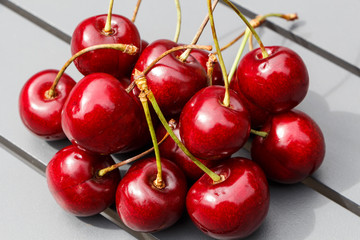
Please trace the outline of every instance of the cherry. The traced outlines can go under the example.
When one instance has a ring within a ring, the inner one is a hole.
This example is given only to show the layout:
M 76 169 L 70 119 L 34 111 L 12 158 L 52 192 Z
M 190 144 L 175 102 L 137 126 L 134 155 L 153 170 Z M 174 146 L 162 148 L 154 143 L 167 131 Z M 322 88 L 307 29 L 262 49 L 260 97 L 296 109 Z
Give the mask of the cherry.
M 197 157 L 203 159 L 210 159 L 214 160 L 218 159 L 227 158 L 240 149 L 244 145 L 248 138 L 250 133 L 250 120 L 248 112 L 244 107 L 242 101 L 233 90 L 229 89 L 230 97 L 230 107 L 225 107 L 222 103 L 225 92 L 225 88 L 221 86 L 210 86 L 201 90 L 193 96 L 189 102 L 185 106 L 180 116 L 179 125 L 180 123 L 180 136 L 186 148 Z
M 239 88 L 238 80 L 236 76 L 234 74 L 234 78 L 230 83 L 229 87 L 238 93 L 238 95 L 241 99 L 243 101 L 244 105 L 249 112 L 251 121 L 251 127 L 253 128 L 257 128 L 262 126 L 266 121 L 269 118 L 270 114 L 267 110 L 261 108 L 251 102 L 244 96 Z
M 182 216 L 185 206 L 185 200 L 187 189 L 186 178 L 180 169 L 172 162 L 164 158 L 161 159 L 163 180 L 166 186 L 161 189 L 157 188 L 153 183 L 156 178 L 157 173 L 156 158 L 147 158 L 136 162 L 132 165 L 121 181 L 117 189 L 116 196 L 116 203 L 117 211 L 124 224 L 135 231 L 148 232 L 158 231 L 166 228 L 174 224 Z
M 73 145 L 70 145 L 57 152 L 48 165 L 46 169 L 46 176 L 49 189 L 56 201 L 63 209 L 77 216 L 89 216 L 97 214 L 101 212 L 111 205 L 114 201 L 117 186 L 120 180 L 120 173 L 117 169 L 101 177 L 97 177 L 97 172 L 101 169 L 110 166 L 115 163 L 109 155 L 99 155 L 91 154 L 80 149 Z
M 206 72 L 207 70 L 207 65 L 209 58 L 209 52 L 199 49 L 192 49 L 191 51 L 191 55 L 202 65 L 205 70 Z M 224 85 L 223 76 L 221 70 L 220 65 L 218 61 L 215 61 L 213 64 L 212 84 L 213 85 L 219 85 L 223 86 Z
M 259 166 L 251 160 L 243 158 L 231 158 L 224 161 L 219 165 L 211 170 L 223 177 L 220 182 L 214 182 L 208 175 L 204 175 L 189 189 L 186 199 L 186 205 L 190 218 L 201 231 L 210 236 L 217 239 L 234 239 L 243 238 L 250 235 L 260 226 L 267 214 L 270 200 L 268 184 L 265 175 Z
M 282 183 L 296 183 L 301 181 L 317 170 L 323 161 L 325 153 L 325 142 L 321 130 L 314 120 L 304 113 L 297 110 L 292 111 L 275 115 L 270 118 L 264 125 L 261 131 L 269 133 L 266 138 L 256 136 L 253 141 L 251 152 L 252 159 L 262 167 L 268 178 L 274 181 Z
M 20 92 L 19 101 L 19 110 L 21 119 L 26 127 L 32 132 L 38 136 L 47 140 L 57 140 L 66 138 L 61 126 L 61 113 L 64 103 L 73 87 L 76 83 L 69 75 L 64 74 L 57 85 L 55 97 L 50 97 L 47 93 L 57 75 L 58 71 L 56 70 L 44 70 L 32 76 L 25 84 Z
M 72 36 L 71 45 L 71 51 L 73 55 L 79 51 L 93 45 L 102 44 L 120 43 L 125 44 L 131 44 L 140 49 L 140 35 L 135 25 L 128 19 L 122 16 L 113 14 L 111 20 L 111 32 L 105 32 L 104 30 L 107 18 L 106 14 L 102 15 L 94 16 L 84 20 L 76 27 Z M 140 54 L 132 55 L 127 54 L 111 49 L 103 49 L 90 52 L 85 54 L 74 61 L 76 67 L 83 75 L 87 75 L 91 73 L 101 72 L 108 73 L 118 78 L 125 76 L 129 76 L 136 61 Z
M 95 153 L 108 154 L 118 152 L 125 152 L 140 148 L 149 140 L 149 133 L 143 111 L 140 107 L 141 105 L 128 94 L 117 79 L 110 75 L 105 73 L 94 73 L 84 77 L 73 89 L 65 103 L 62 115 L 62 126 L 66 135 L 72 143 L 82 148 Z
M 206 87 L 207 81 L 207 76 L 203 67 L 190 55 L 184 63 L 177 58 L 179 57 L 183 51 L 178 51 L 174 53 L 171 53 L 159 61 L 146 76 L 149 89 L 152 91 L 161 109 L 165 116 L 174 116 L 179 114 L 186 103 L 196 92 L 202 88 Z M 158 40 L 148 45 L 143 51 L 138 60 L 135 66 L 132 77 L 132 81 L 134 81 L 134 74 L 135 70 L 142 72 L 159 56 L 166 51 L 179 45 L 169 40 Z M 139 90 L 136 86 L 133 91 L 136 96 L 139 94 Z
M 177 145 L 172 138 L 168 138 L 159 146 L 160 152 L 162 157 L 166 158 L 176 163 L 179 168 L 183 171 L 185 175 L 191 182 L 195 181 L 201 177 L 204 173 Z M 170 120 L 169 124 L 172 128 L 175 135 L 180 139 L 179 128 L 178 122 L 174 120 Z M 213 167 L 218 164 L 218 161 L 201 159 L 197 159 L 204 165 L 209 168 Z M 157 139 L 160 140 L 167 132 L 161 124 L 156 130 Z
M 303 100 L 307 93 L 309 85 L 309 79 L 306 67 L 300 56 L 293 51 L 285 47 L 277 46 L 265 47 L 269 56 L 264 59 L 260 48 L 254 50 L 246 54 L 239 63 L 237 70 L 238 88 L 249 101 L 261 108 L 273 113 L 282 112 L 292 109 Z

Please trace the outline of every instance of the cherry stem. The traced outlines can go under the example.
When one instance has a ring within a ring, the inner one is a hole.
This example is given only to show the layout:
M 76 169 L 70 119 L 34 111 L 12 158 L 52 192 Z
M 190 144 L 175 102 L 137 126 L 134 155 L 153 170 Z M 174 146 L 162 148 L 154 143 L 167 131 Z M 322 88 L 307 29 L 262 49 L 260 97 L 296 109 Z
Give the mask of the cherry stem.
M 181 14 L 181 9 L 180 5 L 179 0 L 175 0 L 175 2 L 177 13 L 177 25 L 175 34 L 174 38 L 174 42 L 176 42 L 177 43 L 179 38 L 181 26 L 181 19 L 182 21 Z
M 247 41 L 251 32 L 250 31 L 248 27 L 245 31 L 244 37 L 242 42 L 240 46 L 234 61 L 231 69 L 229 73 L 228 80 L 229 78 L 229 83 L 231 82 L 234 74 L 236 70 L 238 64 L 242 55 L 244 49 Z
M 268 136 L 268 132 L 255 130 L 253 129 L 251 129 L 250 132 L 255 135 L 265 138 Z
M 262 52 L 263 58 L 267 58 L 268 57 L 268 53 L 267 53 L 265 48 L 260 38 L 255 30 L 243 14 L 237 9 L 235 5 L 234 5 L 228 0 L 224 0 L 224 2 L 230 6 L 239 16 L 247 26 L 250 30 L 254 36 L 258 43 L 260 47 Z
M 203 31 L 209 20 L 209 14 L 207 14 L 200 26 L 198 30 L 191 43 L 192 44 L 196 44 L 198 41 Z M 187 49 L 179 58 L 182 62 L 185 62 L 189 55 L 190 55 L 191 51 L 191 49 Z M 216 0 L 213 2 L 212 9 L 213 11 L 220 0 Z
M 87 48 L 81 50 L 72 56 L 64 65 L 60 70 L 57 75 L 52 85 L 48 91 L 46 91 L 45 95 L 47 99 L 52 99 L 56 97 L 56 87 L 61 77 L 69 65 L 78 57 L 88 52 L 100 49 L 113 49 L 121 51 L 127 54 L 134 55 L 138 52 L 138 48 L 132 45 L 126 44 L 100 44 L 98 45 L 94 45 Z
M 253 44 L 253 38 L 252 33 L 250 33 L 249 38 L 249 51 L 252 51 L 254 49 Z
M 98 177 L 102 177 L 109 172 L 113 171 L 113 170 L 118 168 L 124 165 L 128 164 L 137 160 L 147 155 L 153 151 L 154 149 L 154 147 L 151 148 L 135 156 L 128 159 L 112 165 L 108 167 L 102 169 L 98 171 L 97 175 Z M 169 135 L 167 132 L 166 135 L 158 142 L 158 146 L 159 145 L 166 140 Z
M 217 62 L 217 59 L 215 55 L 211 53 L 209 55 L 208 61 L 206 62 L 207 70 L 207 75 L 208 81 L 207 85 L 210 86 L 212 86 L 213 82 L 213 77 L 214 63 Z
M 169 134 L 170 136 L 184 153 L 203 171 L 207 174 L 208 174 L 211 179 L 215 182 L 221 181 L 221 177 L 212 171 L 208 168 L 192 155 L 174 133 L 172 129 L 168 124 L 157 103 L 155 97 L 151 91 L 147 89 L 146 93 L 145 91 L 147 97 L 151 103 L 155 111 L 164 127 Z
M 111 0 L 110 0 L 108 12 L 106 23 L 104 30 L 103 30 L 106 35 L 109 35 L 113 33 L 112 29 L 111 28 L 111 20 L 112 16 L 113 2 L 115 1 Z
M 219 62 L 222 72 L 225 85 L 225 93 L 224 97 L 223 104 L 225 107 L 229 107 L 230 106 L 230 102 L 229 83 L 227 73 L 223 58 L 221 52 L 217 36 L 215 26 L 212 10 L 211 4 L 211 0 L 209 0 L 207 1 L 208 5 L 208 13 L 211 26 L 212 33 L 215 47 L 216 47 L 217 52 L 219 60 Z
M 139 95 L 140 100 L 142 104 L 146 118 L 150 133 L 153 144 L 156 159 L 157 171 L 157 176 L 154 182 L 153 182 L 155 187 L 159 189 L 163 189 L 165 187 L 165 183 L 163 181 L 162 174 L 162 170 L 160 153 L 155 132 L 152 121 L 147 98 L 144 92 L 142 91 Z
M 140 3 L 141 5 L 141 0 L 138 0 L 134 10 L 133 15 L 131 21 L 134 23 L 136 19 L 137 14 L 139 9 Z

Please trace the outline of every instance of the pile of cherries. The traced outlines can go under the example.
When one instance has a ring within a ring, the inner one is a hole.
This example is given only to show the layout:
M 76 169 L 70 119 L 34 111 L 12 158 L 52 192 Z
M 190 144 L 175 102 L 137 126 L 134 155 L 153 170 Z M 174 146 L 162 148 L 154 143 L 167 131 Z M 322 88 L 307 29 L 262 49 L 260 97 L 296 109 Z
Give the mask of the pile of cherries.
M 285 47 L 277 46 L 254 49 L 241 58 L 229 86 L 220 62 L 214 61 L 209 72 L 209 52 L 192 45 L 187 47 L 170 40 L 160 39 L 149 44 L 142 39 L 134 23 L 123 16 L 111 14 L 111 25 L 107 27 L 107 15 L 94 16 L 83 21 L 77 26 L 72 37 L 71 49 L 76 67 L 85 76 L 77 83 L 69 76 L 56 70 L 47 70 L 37 73 L 28 80 L 21 91 L 19 101 L 20 116 L 27 129 L 48 141 L 68 138 L 72 144 L 56 153 L 47 166 L 46 176 L 50 191 L 60 206 L 76 216 L 88 216 L 100 213 L 115 202 L 120 219 L 132 230 L 144 232 L 154 232 L 170 227 L 183 215 L 185 209 L 196 226 L 207 235 L 220 239 L 243 238 L 254 232 L 262 223 L 268 212 L 270 196 L 267 179 L 282 183 L 297 183 L 309 176 L 321 165 L 325 152 L 324 138 L 318 125 L 305 113 L 293 109 L 305 98 L 309 84 L 308 72 L 301 58 L 293 51 Z M 155 156 L 143 157 L 132 164 L 122 179 L 111 154 L 137 151 L 153 141 Z M 252 139 L 251 158 L 232 157 L 249 139 L 251 132 L 256 136 Z M 121 44 L 121 50 L 113 49 L 114 44 Z M 104 45 L 95 50 L 87 49 L 100 44 Z M 159 59 L 166 50 L 170 52 Z M 157 148 L 157 140 L 162 142 Z

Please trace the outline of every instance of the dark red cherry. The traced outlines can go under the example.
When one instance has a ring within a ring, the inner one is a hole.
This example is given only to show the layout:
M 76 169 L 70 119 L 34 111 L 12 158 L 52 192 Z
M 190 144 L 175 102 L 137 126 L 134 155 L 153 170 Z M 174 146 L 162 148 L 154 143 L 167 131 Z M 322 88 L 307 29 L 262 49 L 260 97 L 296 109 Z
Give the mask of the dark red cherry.
M 220 175 L 224 178 L 221 182 L 215 183 L 208 175 L 204 174 L 190 189 L 186 198 L 186 205 L 190 218 L 199 229 L 211 237 L 218 239 L 238 239 L 247 237 L 259 227 L 267 215 L 270 200 L 268 184 L 265 175 L 259 166 L 251 160 L 243 158 L 231 158 L 223 162 L 212 170 L 216 173 Z
M 76 83 L 71 77 L 66 74 L 63 74 L 56 87 L 56 95 L 53 99 L 46 95 L 46 93 L 51 87 L 58 73 L 58 70 L 44 70 L 32 76 L 25 84 L 20 92 L 19 101 L 19 111 L 21 119 L 25 126 L 32 132 L 38 136 L 47 140 L 57 140 L 66 138 L 61 126 L 61 113 L 64 103 L 70 92 Z
M 265 124 L 261 130 L 268 133 L 266 138 L 256 136 L 253 141 L 251 152 L 252 159 L 262 167 L 268 178 L 274 181 L 282 183 L 296 183 L 301 181 L 318 169 L 323 161 L 325 153 L 325 144 L 324 137 L 319 127 L 314 120 L 304 113 L 293 109 L 292 111 L 275 115 L 270 118 Z
M 81 80 L 76 85 L 65 103 L 62 115 L 62 126 L 66 135 L 72 143 L 82 148 L 95 153 L 106 154 L 130 151 L 141 147 L 149 140 L 149 132 L 144 115 L 143 111 L 137 101 L 125 91 L 120 82 L 114 77 L 105 73 L 95 73 L 86 76 Z
M 183 51 L 178 51 L 168 55 L 159 61 L 146 76 L 149 89 L 152 91 L 162 112 L 166 116 L 172 116 L 180 114 L 183 107 L 190 98 L 200 89 L 206 87 L 207 81 L 206 73 L 203 67 L 190 55 L 184 63 L 177 58 L 179 57 Z M 158 40 L 148 45 L 145 49 L 144 49 L 135 66 L 134 70 L 143 71 L 159 56 L 166 51 L 179 45 L 174 42 L 169 40 Z M 133 92 L 136 96 L 140 93 L 136 87 Z
M 170 136 L 159 146 L 161 156 L 175 162 L 178 167 L 183 171 L 185 175 L 191 182 L 195 181 L 201 177 L 204 173 L 177 145 Z M 166 132 L 165 128 L 161 124 L 156 130 L 157 139 L 159 141 L 165 136 Z M 179 132 L 179 126 L 178 121 L 174 120 L 169 123 L 173 129 L 174 134 L 181 140 Z M 213 167 L 218 164 L 218 161 L 201 159 L 198 159 L 200 162 L 209 168 Z
M 117 43 L 126 44 L 132 44 L 140 50 L 140 35 L 135 25 L 128 18 L 114 14 L 112 15 L 111 24 L 112 33 L 109 34 L 104 32 L 104 28 L 106 23 L 107 14 L 94 16 L 84 20 L 76 27 L 73 33 L 71 43 L 71 52 L 73 55 L 84 48 L 99 44 L 113 44 Z M 133 67 L 140 54 L 130 55 L 114 49 L 102 49 L 86 53 L 74 61 L 76 67 L 83 75 L 87 75 L 91 73 L 102 72 L 110 74 L 118 78 L 125 76 L 130 76 Z
M 121 181 L 117 189 L 116 198 L 116 203 L 117 211 L 124 224 L 135 231 L 146 232 L 152 232 L 161 230 L 167 228 L 175 223 L 182 216 L 185 206 L 185 200 L 187 189 L 186 179 L 183 173 L 175 164 L 164 158 L 161 159 L 162 167 L 162 174 L 165 187 L 161 189 L 154 186 L 153 182 L 156 178 L 157 173 L 156 158 L 147 158 L 136 162 L 132 165 Z
M 211 86 L 201 90 L 193 96 L 185 106 L 181 113 L 179 122 L 180 126 L 180 135 L 183 142 L 187 149 L 198 158 L 215 160 L 229 157 L 243 146 L 249 137 L 250 131 L 250 119 L 248 111 L 245 109 L 241 100 L 234 91 L 230 89 L 230 107 L 224 107 L 223 102 L 225 92 L 225 88 L 221 86 Z
M 46 170 L 47 181 L 49 189 L 56 201 L 63 209 L 77 216 L 89 216 L 97 214 L 101 212 L 111 205 L 115 200 L 116 189 L 120 180 L 120 173 L 117 169 L 101 177 L 97 177 L 97 172 L 101 169 L 108 167 L 115 164 L 112 158 L 107 155 L 96 155 L 83 151 L 75 146 L 71 145 L 59 151 L 54 156 L 49 163 Z
M 244 96 L 252 103 L 272 113 L 283 112 L 292 109 L 303 100 L 307 93 L 309 85 L 309 78 L 306 66 L 298 54 L 288 48 L 277 46 L 265 47 L 269 55 L 265 60 L 260 49 L 255 49 L 244 56 L 240 62 L 237 71 L 237 76 L 239 88 Z

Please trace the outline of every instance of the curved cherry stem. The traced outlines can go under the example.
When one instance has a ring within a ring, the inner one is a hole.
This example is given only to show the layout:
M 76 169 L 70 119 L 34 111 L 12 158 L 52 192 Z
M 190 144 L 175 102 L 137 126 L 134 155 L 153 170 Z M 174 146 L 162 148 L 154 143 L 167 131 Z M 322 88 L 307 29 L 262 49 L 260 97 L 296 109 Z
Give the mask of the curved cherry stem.
M 181 14 L 181 9 L 180 5 L 179 0 L 175 0 L 175 2 L 177 13 L 177 25 L 175 34 L 174 38 L 174 42 L 176 42 L 177 43 L 179 38 L 181 27 L 181 23 L 182 19 Z
M 210 23 L 213 37 L 215 47 L 216 47 L 217 52 L 219 60 L 219 62 L 222 72 L 225 85 L 225 93 L 223 101 L 223 105 L 226 107 L 229 107 L 230 105 L 230 100 L 229 85 L 226 68 L 224 62 L 221 52 L 217 36 L 215 26 L 212 10 L 211 4 L 211 0 L 209 0 L 207 1 L 208 5 L 208 10 Z
M 104 28 L 103 31 L 106 35 L 111 35 L 113 32 L 111 26 L 112 11 L 113 7 L 113 0 L 110 0 L 108 12 L 106 23 Z
M 124 44 L 102 44 L 98 45 L 95 45 L 81 50 L 72 56 L 64 65 L 60 70 L 57 75 L 52 85 L 49 90 L 45 93 L 46 98 L 51 99 L 56 97 L 56 87 L 61 77 L 69 65 L 78 57 L 88 52 L 100 49 L 113 49 L 121 51 L 124 53 L 132 55 L 136 54 L 138 50 L 138 48 L 132 45 Z
M 224 2 L 230 6 L 239 16 L 247 26 L 250 30 L 254 36 L 258 43 L 260 47 L 262 52 L 263 58 L 267 58 L 268 57 L 268 53 L 267 53 L 265 48 L 260 38 L 255 30 L 243 14 L 237 9 L 235 5 L 234 5 L 228 0 L 224 0 Z
M 165 184 L 162 177 L 162 170 L 160 152 L 159 147 L 157 141 L 156 134 L 153 125 L 149 108 L 147 98 L 144 92 L 142 91 L 139 95 L 140 100 L 142 104 L 143 108 L 146 118 L 151 137 L 154 149 L 156 159 L 157 171 L 157 176 L 154 182 L 153 183 L 155 187 L 159 189 L 163 189 L 165 186 Z
M 154 151 L 154 147 L 151 148 L 133 157 L 128 159 L 112 165 L 106 168 L 104 168 L 98 171 L 97 176 L 98 177 L 102 177 L 109 172 L 113 171 L 113 170 L 118 168 L 124 165 L 128 164 L 137 160 L 145 156 Z M 158 142 L 158 146 L 159 145 L 166 140 L 169 135 L 167 132 L 164 137 Z
M 192 44 L 196 44 L 198 41 L 203 31 L 209 20 L 209 14 L 207 14 L 200 26 L 191 43 Z M 187 49 L 179 58 L 182 62 L 185 62 L 189 55 L 190 55 L 191 51 L 191 49 Z M 213 2 L 212 9 L 213 11 L 220 0 L 216 0 Z
M 134 23 L 136 19 L 137 15 L 141 2 L 141 0 L 138 0 L 134 10 L 133 15 L 131 21 Z
M 268 132 L 255 130 L 253 129 L 252 128 L 250 132 L 255 135 L 265 138 L 268 136 Z

